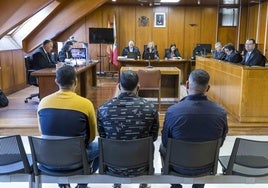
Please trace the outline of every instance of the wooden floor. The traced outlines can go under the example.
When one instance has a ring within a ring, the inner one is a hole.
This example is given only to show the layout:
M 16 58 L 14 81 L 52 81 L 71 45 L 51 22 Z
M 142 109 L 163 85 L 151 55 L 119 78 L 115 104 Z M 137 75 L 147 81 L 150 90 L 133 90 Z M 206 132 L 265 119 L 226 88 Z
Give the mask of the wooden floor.
M 2 108 L 0 110 L 0 135 L 7 135 L 18 134 L 27 136 L 28 135 L 40 135 L 38 128 L 37 123 L 37 118 L 36 112 L 39 100 L 35 98 L 27 103 L 24 103 L 25 98 L 32 93 L 38 92 L 38 88 L 33 86 L 24 89 L 18 92 L 12 94 L 8 96 L 10 102 L 8 107 Z M 96 110 L 102 103 L 108 100 L 113 97 L 117 91 L 116 86 L 119 79 L 115 76 L 108 76 L 104 77 L 98 77 L 97 87 L 91 88 L 89 94 L 88 98 L 92 101 L 94 105 Z M 268 135 L 268 123 L 240 123 L 230 115 L 228 115 L 229 135 Z M 165 101 L 163 105 L 161 105 L 160 116 L 160 126 L 162 126 L 164 117 L 165 111 L 174 101 L 171 102 Z M 181 98 L 186 94 L 184 87 L 182 85 L 181 92 Z

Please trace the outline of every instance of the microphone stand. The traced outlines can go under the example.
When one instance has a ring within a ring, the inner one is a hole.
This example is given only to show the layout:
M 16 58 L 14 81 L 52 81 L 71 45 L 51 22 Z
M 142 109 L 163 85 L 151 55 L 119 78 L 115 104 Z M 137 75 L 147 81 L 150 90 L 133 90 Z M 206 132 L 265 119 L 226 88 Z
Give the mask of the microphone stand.
M 153 68 L 153 65 L 152 67 L 150 63 L 151 55 L 152 54 L 149 54 L 148 61 L 148 66 L 145 67 L 148 68 Z

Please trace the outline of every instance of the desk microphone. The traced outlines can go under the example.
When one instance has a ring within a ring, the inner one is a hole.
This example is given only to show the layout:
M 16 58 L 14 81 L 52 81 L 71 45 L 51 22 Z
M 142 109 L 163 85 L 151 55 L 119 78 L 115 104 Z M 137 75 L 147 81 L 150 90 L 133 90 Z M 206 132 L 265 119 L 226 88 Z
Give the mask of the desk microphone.
M 148 68 L 153 68 L 153 65 L 152 67 L 150 63 L 151 55 L 149 52 L 148 59 L 148 66 L 145 67 Z

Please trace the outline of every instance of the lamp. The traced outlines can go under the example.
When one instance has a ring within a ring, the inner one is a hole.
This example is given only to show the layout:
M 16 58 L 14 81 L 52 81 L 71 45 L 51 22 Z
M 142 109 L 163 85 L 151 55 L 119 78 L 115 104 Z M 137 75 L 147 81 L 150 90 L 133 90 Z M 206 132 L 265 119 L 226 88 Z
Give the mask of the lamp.
M 162 0 L 159 2 L 164 3 L 176 3 L 180 1 L 181 0 Z

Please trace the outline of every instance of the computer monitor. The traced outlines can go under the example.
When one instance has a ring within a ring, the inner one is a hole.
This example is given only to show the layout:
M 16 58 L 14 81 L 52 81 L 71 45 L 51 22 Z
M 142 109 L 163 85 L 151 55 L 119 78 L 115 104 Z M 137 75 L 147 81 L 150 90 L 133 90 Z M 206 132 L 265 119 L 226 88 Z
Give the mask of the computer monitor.
M 74 59 L 87 59 L 87 53 L 86 48 L 72 48 L 71 50 L 71 54 Z
M 197 44 L 196 46 L 196 50 L 204 53 L 202 54 L 205 55 L 208 53 L 211 53 L 211 44 Z
M 137 54 L 134 52 L 130 52 L 127 54 L 127 58 L 132 59 L 137 59 Z
M 211 53 L 211 44 L 196 44 L 196 45 L 193 51 L 193 55 L 191 59 L 192 59 L 194 60 L 196 55 L 206 55 L 207 53 Z
M 145 53 L 144 55 L 144 59 L 151 60 L 155 59 L 155 53 Z

